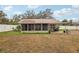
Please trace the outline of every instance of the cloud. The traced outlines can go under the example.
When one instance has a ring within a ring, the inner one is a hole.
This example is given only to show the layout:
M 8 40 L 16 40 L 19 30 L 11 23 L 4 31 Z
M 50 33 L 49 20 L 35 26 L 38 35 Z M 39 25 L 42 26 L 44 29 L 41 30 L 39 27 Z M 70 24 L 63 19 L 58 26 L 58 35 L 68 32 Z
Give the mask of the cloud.
M 72 5 L 73 8 L 79 8 L 79 5 Z
M 4 10 L 6 11 L 10 11 L 8 10 L 12 9 L 12 6 L 5 6 Z
M 39 7 L 38 5 L 28 5 L 27 8 L 31 9 L 35 9 Z
M 10 6 L 5 6 L 4 9 L 4 11 L 9 11 L 14 7 Z
M 54 11 L 54 16 L 57 17 L 65 16 L 74 14 L 79 13 L 79 5 L 72 5 L 72 7 L 70 8 L 63 8 L 59 10 Z
M 79 11 L 79 5 L 72 5 L 72 9 L 73 7 L 74 12 L 78 13 Z
M 72 15 L 73 10 L 70 8 L 62 8 L 64 9 L 54 11 L 54 16 L 60 17 L 61 16 Z

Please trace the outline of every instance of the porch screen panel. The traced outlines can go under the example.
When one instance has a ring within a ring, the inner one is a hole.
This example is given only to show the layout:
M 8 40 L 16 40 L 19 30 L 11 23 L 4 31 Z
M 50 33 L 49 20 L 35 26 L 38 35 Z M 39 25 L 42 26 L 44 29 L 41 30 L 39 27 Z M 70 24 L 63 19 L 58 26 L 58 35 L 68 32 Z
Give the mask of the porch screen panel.
M 34 29 L 34 24 L 29 24 L 28 30 L 31 31 L 35 30 Z
M 42 25 L 43 29 L 44 30 L 48 30 L 48 24 L 44 24 Z
M 25 29 L 27 32 L 27 24 L 25 24 Z
M 41 24 L 35 24 L 35 29 L 36 31 L 40 31 L 41 29 Z

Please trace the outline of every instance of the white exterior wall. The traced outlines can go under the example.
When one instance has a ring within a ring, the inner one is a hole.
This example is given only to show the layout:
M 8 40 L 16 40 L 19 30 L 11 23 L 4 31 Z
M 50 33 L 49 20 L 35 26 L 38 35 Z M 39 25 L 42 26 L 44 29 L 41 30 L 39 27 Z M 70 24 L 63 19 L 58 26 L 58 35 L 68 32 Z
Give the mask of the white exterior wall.
M 65 29 L 65 28 L 70 30 L 74 30 L 78 29 L 79 31 L 79 26 L 59 26 L 59 29 Z
M 19 25 L 10 25 L 0 24 L 0 32 L 9 31 L 14 30 L 11 28 L 15 28 Z M 66 29 L 72 30 L 79 29 L 79 26 L 66 26 Z M 59 26 L 59 29 L 65 29 L 65 26 Z
M 16 28 L 18 26 L 16 25 L 10 25 L 0 24 L 0 32 L 9 31 L 14 30 L 11 28 Z

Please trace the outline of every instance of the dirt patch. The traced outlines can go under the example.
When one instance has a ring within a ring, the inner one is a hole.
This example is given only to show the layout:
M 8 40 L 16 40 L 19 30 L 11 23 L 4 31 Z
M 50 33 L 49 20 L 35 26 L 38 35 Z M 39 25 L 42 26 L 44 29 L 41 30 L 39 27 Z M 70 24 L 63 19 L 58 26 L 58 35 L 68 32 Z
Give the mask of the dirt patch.
M 0 35 L 0 52 L 36 52 L 34 53 L 40 52 L 38 53 L 42 52 L 47 53 L 45 52 L 49 53 L 47 52 L 54 53 L 56 52 L 61 53 L 63 52 L 68 53 L 69 52 L 74 53 L 79 52 L 79 31 L 70 31 L 72 32 L 68 34 L 60 33 L 45 34 L 41 35 L 43 34 L 36 34 L 32 35 L 34 34 L 30 34 L 16 35 Z

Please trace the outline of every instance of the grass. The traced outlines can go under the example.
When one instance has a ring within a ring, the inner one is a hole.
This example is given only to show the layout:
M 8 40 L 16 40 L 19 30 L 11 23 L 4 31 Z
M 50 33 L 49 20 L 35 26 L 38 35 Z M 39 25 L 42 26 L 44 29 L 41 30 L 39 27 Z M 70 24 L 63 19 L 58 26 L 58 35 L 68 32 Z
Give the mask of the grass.
M 0 32 L 0 35 L 18 35 L 23 33 L 17 32 L 12 31 L 10 32 Z
M 33 33 L 27 34 L 29 33 L 15 32 L 11 31 L 13 32 L 1 32 L 0 35 L 0 51 L 1 53 L 6 52 L 4 53 L 11 52 L 9 53 L 15 52 L 13 53 L 17 52 L 18 53 L 23 52 L 21 53 L 26 52 L 37 52 L 35 53 L 40 52 L 45 52 L 43 53 L 48 52 L 59 52 L 57 53 L 62 52 L 79 52 L 79 31 L 71 31 L 71 33 L 67 34 L 54 32 L 50 34 L 44 33 L 44 34 L 43 36 L 41 32 L 41 34 L 36 33 L 35 36 Z
M 42 31 L 44 32 L 38 31 L 29 31 L 31 32 L 27 31 L 25 32 L 21 32 L 24 34 L 48 34 L 48 31 Z
M 48 32 L 20 32 L 16 31 L 18 32 L 14 31 L 10 31 L 8 32 L 0 32 L 0 35 L 18 35 L 29 34 L 48 34 Z

